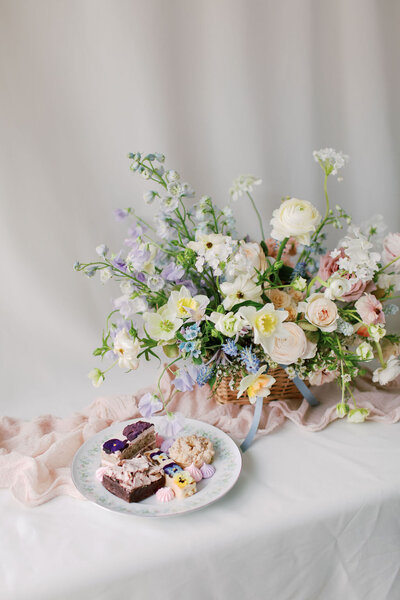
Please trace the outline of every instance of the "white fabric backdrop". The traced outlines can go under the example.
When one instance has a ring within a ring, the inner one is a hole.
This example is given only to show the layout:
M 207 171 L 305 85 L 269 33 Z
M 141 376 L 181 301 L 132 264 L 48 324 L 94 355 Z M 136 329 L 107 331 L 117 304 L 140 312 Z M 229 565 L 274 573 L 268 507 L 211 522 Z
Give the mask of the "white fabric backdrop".
M 333 200 L 351 209 L 356 220 L 380 211 L 395 230 L 400 226 L 399 175 L 400 126 L 397 117 L 400 95 L 398 68 L 400 56 L 400 2 L 363 0 L 312 1 L 180 0 L 67 0 L 0 0 L 0 163 L 2 288 L 1 301 L 1 413 L 30 417 L 44 411 L 66 414 L 86 404 L 97 394 L 85 376 L 95 363 L 89 356 L 97 342 L 113 292 L 71 270 L 75 259 L 90 260 L 98 243 L 105 242 L 117 250 L 123 227 L 113 222 L 112 208 L 131 205 L 139 209 L 145 184 L 129 171 L 125 153 L 137 150 L 165 152 L 170 166 L 179 170 L 198 192 L 225 204 L 230 183 L 236 174 L 251 172 L 263 178 L 264 184 L 256 196 L 266 223 L 280 197 L 287 194 L 305 198 L 322 207 L 321 174 L 311 157 L 312 149 L 330 145 L 350 154 L 352 161 L 343 173 L 344 183 L 331 185 Z M 140 376 L 117 374 L 105 383 L 102 393 L 130 392 L 144 383 L 143 370 Z M 248 217 L 248 206 L 237 207 L 242 230 L 257 233 L 256 223 Z M 154 378 L 155 366 L 145 371 Z

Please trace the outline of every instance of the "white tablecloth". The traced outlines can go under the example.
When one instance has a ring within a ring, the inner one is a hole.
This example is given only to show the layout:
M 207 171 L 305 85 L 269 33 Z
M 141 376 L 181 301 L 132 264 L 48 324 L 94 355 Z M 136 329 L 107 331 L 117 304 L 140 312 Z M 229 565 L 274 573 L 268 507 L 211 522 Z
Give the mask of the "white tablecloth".
M 60 599 L 111 600 L 146 599 L 237 600 L 398 600 L 400 596 L 400 459 L 399 426 L 370 423 L 358 425 L 338 421 L 320 433 L 309 433 L 289 423 L 277 432 L 256 441 L 244 457 L 242 475 L 233 490 L 220 501 L 200 511 L 180 517 L 161 519 L 136 518 L 106 511 L 88 502 L 61 497 L 37 508 L 24 508 L 5 491 L 0 492 L 0 530 L 0 599 L 5 600 L 56 600 Z

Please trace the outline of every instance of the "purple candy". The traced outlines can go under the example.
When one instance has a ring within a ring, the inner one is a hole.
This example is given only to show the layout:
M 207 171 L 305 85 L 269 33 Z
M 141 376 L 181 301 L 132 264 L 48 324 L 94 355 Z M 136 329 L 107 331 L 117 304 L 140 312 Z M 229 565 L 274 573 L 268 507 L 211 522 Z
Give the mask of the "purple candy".
M 103 449 L 105 453 L 110 454 L 120 451 L 124 450 L 127 446 L 128 444 L 126 440 L 112 439 L 106 441 L 103 445 Z
M 123 431 L 123 435 L 130 441 L 134 440 L 137 437 L 146 430 L 153 426 L 152 424 L 144 421 L 137 421 L 137 422 L 126 426 Z

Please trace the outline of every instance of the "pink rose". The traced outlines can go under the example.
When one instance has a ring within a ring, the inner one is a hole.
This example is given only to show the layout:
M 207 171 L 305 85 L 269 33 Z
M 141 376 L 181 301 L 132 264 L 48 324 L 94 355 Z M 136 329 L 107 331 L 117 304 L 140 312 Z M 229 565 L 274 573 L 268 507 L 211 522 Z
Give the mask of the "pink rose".
M 300 312 L 304 312 L 305 318 L 311 323 L 323 331 L 330 332 L 334 331 L 337 326 L 336 322 L 338 318 L 338 312 L 336 304 L 331 300 L 325 297 L 324 294 L 318 293 L 313 293 L 308 297 L 306 302 L 299 303 L 298 308 Z
M 366 293 L 360 298 L 359 298 L 355 304 L 355 307 L 360 316 L 365 324 L 369 325 L 376 324 L 380 323 L 381 324 L 385 323 L 385 316 L 382 309 L 382 305 L 379 301 L 375 296 L 371 294 Z
M 334 380 L 339 376 L 339 372 L 337 370 L 333 371 L 329 371 L 323 369 L 312 373 L 308 378 L 310 385 L 318 386 L 330 382 Z
M 292 322 L 288 322 L 286 323 L 282 323 L 282 327 L 286 330 L 287 337 L 283 338 L 275 337 L 272 351 L 269 354 L 272 360 L 280 364 L 288 365 L 294 363 L 305 354 L 308 349 L 307 340 L 303 330 L 296 324 Z
M 383 242 L 383 250 L 382 257 L 385 265 L 394 260 L 400 256 L 400 233 L 389 233 L 386 237 Z M 391 265 L 393 271 L 400 272 L 400 260 L 398 260 Z

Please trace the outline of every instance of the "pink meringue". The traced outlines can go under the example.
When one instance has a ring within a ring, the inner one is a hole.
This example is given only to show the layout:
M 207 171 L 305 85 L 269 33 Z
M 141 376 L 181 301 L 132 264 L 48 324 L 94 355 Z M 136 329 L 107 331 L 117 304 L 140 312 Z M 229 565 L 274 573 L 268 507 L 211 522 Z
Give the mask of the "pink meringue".
M 216 470 L 214 466 L 210 464 L 203 463 L 203 464 L 200 469 L 202 476 L 205 479 L 210 478 L 214 475 Z
M 168 487 L 164 487 L 159 489 L 156 493 L 156 497 L 158 501 L 163 503 L 171 501 L 175 496 L 175 495 L 174 491 L 170 488 Z
M 95 473 L 96 479 L 97 479 L 101 482 L 104 474 L 107 469 L 107 467 L 101 467 L 97 469 Z
M 197 484 L 203 477 L 201 470 L 196 467 L 194 463 L 193 463 L 186 467 L 185 466 L 185 471 L 187 471 L 195 481 Z
M 156 434 L 156 445 L 159 449 L 160 448 L 164 441 L 164 438 L 157 433 Z

